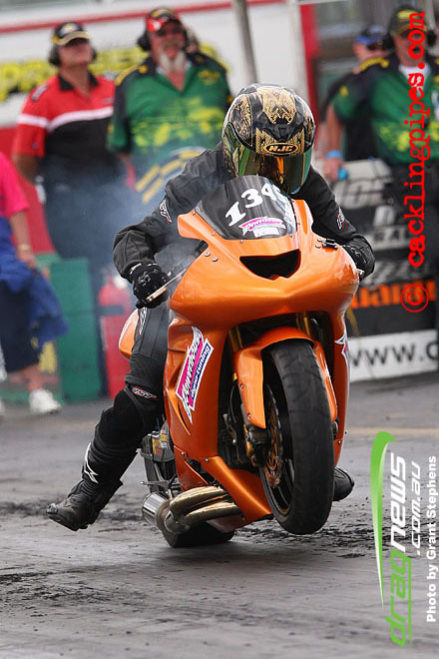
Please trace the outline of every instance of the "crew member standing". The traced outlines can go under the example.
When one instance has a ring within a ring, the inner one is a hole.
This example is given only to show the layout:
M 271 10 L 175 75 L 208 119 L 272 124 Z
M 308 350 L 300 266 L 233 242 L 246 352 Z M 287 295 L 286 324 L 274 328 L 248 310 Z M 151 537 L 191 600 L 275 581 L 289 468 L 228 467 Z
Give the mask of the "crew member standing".
M 328 136 L 327 115 L 334 112 L 332 101 L 341 87 L 349 82 L 351 78 L 387 54 L 383 47 L 383 42 L 387 31 L 381 25 L 371 25 L 357 34 L 352 45 L 352 49 L 358 62 L 355 68 L 335 80 L 330 86 L 321 111 L 321 122 L 319 128 L 319 149 L 324 151 L 325 158 L 324 165 L 324 174 L 327 179 L 333 181 L 337 180 L 339 173 L 339 167 L 336 158 L 343 159 L 342 149 L 341 129 L 339 134 Z M 370 113 L 366 108 L 362 113 L 346 123 L 343 149 L 345 161 L 353 161 L 367 159 L 371 157 L 376 157 L 376 151 L 370 119 Z M 326 153 L 329 141 L 339 147 Z M 331 131 L 335 131 L 338 127 L 330 118 Z
M 115 234 L 124 224 L 131 212 L 125 207 L 127 191 L 123 183 L 125 170 L 119 159 L 106 149 L 106 138 L 109 120 L 113 110 L 114 83 L 101 76 L 94 76 L 88 69 L 96 54 L 90 42 L 89 34 L 80 23 L 68 22 L 57 26 L 53 33 L 49 61 L 58 68 L 58 73 L 29 94 L 19 118 L 13 148 L 13 160 L 21 174 L 34 184 L 41 176 L 45 194 L 45 213 L 49 234 L 58 253 L 64 258 L 86 257 L 89 261 L 95 299 L 101 286 L 103 266 L 112 262 L 112 242 Z
M 157 8 L 146 15 L 146 28 L 137 44 L 150 55 L 140 64 L 122 73 L 116 81 L 116 91 L 114 113 L 110 124 L 108 142 L 108 147 L 134 169 L 137 189 L 143 203 L 138 213 L 144 216 L 147 211 L 151 212 L 162 198 L 165 182 L 179 173 L 187 161 L 207 148 L 212 148 L 219 140 L 225 114 L 232 99 L 230 93 L 225 70 L 217 61 L 198 51 L 189 53 L 186 48 L 189 42 L 186 31 L 177 14 L 166 8 Z

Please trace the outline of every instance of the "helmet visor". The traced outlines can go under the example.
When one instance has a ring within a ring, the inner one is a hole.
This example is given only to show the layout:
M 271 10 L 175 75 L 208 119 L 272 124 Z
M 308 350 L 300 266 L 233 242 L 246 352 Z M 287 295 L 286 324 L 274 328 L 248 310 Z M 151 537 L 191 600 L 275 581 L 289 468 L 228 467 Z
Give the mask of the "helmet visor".
M 267 178 L 274 182 L 282 191 L 288 194 L 294 194 L 301 188 L 307 177 L 309 170 L 311 159 L 311 149 L 302 154 L 282 157 L 276 156 L 269 156 L 258 154 L 241 144 L 236 146 L 236 151 L 233 155 L 233 159 L 238 165 L 236 170 L 238 176 L 249 175 L 259 175 Z
M 236 176 L 242 176 L 251 175 L 264 176 L 272 181 L 286 194 L 295 194 L 303 185 L 308 175 L 311 159 L 312 150 L 308 149 L 305 153 L 300 153 L 294 156 L 267 156 L 257 153 L 243 144 L 236 138 L 234 130 L 228 125 L 222 138 L 227 147 L 232 163 L 232 170 Z

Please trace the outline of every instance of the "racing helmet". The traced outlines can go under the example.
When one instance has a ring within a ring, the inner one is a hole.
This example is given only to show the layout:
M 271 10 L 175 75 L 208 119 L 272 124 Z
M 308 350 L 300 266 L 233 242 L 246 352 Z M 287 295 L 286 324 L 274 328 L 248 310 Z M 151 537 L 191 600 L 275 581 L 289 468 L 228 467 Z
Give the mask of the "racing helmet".
M 255 174 L 268 178 L 287 194 L 293 194 L 300 189 L 308 175 L 315 132 L 315 123 L 311 111 L 306 102 L 291 89 L 273 84 L 254 84 L 241 90 L 232 103 L 225 117 L 222 133 L 223 152 L 227 168 L 232 175 L 237 176 Z

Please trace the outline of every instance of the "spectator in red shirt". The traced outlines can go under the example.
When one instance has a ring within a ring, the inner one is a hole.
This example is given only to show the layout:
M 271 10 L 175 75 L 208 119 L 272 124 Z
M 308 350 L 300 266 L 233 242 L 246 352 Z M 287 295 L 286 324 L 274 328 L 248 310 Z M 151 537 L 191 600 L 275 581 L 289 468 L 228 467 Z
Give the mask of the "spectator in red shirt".
M 49 61 L 58 67 L 58 73 L 30 93 L 19 116 L 13 149 L 13 161 L 22 175 L 34 184 L 41 176 L 45 194 L 45 215 L 50 236 L 57 251 L 63 258 L 88 257 L 96 296 L 100 286 L 103 266 L 112 263 L 112 245 L 115 233 L 125 224 L 125 218 L 129 211 L 125 206 L 127 190 L 123 184 L 124 168 L 118 158 L 106 149 L 107 126 L 113 110 L 114 86 L 113 82 L 101 76 L 93 76 L 88 68 L 96 55 L 84 26 L 71 21 L 57 26 L 53 33 Z
M 14 372 L 27 387 L 31 411 L 38 414 L 44 414 L 58 411 L 60 406 L 51 393 L 44 389 L 42 375 L 39 368 L 39 352 L 45 340 L 50 340 L 67 329 L 63 319 L 56 299 L 50 286 L 36 269 L 36 260 L 31 247 L 28 230 L 26 212 L 28 205 L 19 185 L 17 176 L 10 162 L 0 152 L 0 381 L 6 378 L 6 373 Z M 32 340 L 36 334 L 40 336 L 44 317 L 44 337 L 36 348 Z M 4 406 L 0 398 L 0 418 L 4 413 Z M 16 245 L 11 240 L 13 235 Z

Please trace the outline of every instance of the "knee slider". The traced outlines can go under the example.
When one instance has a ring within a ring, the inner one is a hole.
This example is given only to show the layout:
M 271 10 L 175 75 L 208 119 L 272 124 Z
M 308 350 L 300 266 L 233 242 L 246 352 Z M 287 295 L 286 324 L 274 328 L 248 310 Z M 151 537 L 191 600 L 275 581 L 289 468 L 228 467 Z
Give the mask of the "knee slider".
M 152 430 L 154 427 L 161 409 L 161 406 L 159 398 L 151 392 L 137 385 L 128 385 L 124 390 L 134 405 L 142 421 L 142 435 L 144 435 Z
M 159 413 L 160 405 L 158 397 L 151 392 L 137 385 L 129 385 L 119 394 L 125 394 L 126 399 L 130 399 L 131 408 L 135 408 L 142 425 L 142 434 L 149 432 L 154 426 Z
M 157 400 L 153 401 L 149 399 L 139 398 L 132 393 L 130 389 L 126 388 L 118 393 L 114 400 L 113 407 L 103 412 L 99 425 L 99 433 L 110 442 L 119 441 L 122 436 L 126 440 L 137 438 L 152 428 L 154 424 L 157 412 Z
M 123 391 L 130 399 L 133 404 L 141 415 L 145 413 L 145 411 L 157 413 L 159 406 L 159 397 L 150 391 L 140 386 L 131 384 L 126 386 Z

